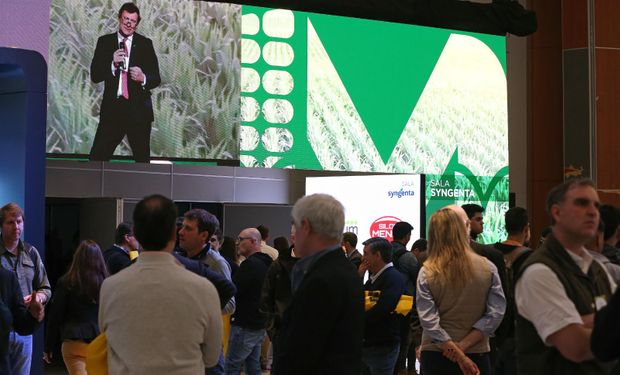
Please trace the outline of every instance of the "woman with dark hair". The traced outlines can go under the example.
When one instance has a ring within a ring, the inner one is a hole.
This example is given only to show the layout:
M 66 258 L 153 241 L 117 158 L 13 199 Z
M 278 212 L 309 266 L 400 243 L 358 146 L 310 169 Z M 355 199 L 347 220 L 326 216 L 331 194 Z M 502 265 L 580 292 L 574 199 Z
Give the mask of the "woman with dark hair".
M 291 247 L 290 249 L 289 243 L 286 237 L 282 236 L 283 237 L 278 237 L 273 240 L 274 248 L 278 251 L 279 255 L 280 256 L 284 254 L 286 255 L 290 255 Z
M 61 350 L 64 362 L 70 375 L 86 375 L 86 347 L 99 333 L 98 320 L 99 294 L 101 285 L 108 274 L 100 248 L 94 241 L 85 240 L 78 247 L 74 254 L 72 263 L 67 273 L 58 280 L 49 311 L 44 360 L 49 363 L 52 356 L 52 350 L 58 343 L 62 342 Z
M 239 257 L 236 246 L 235 241 L 232 237 L 224 236 L 223 241 L 221 244 L 219 251 L 221 255 L 225 258 L 231 267 L 231 275 L 234 275 L 239 268 Z

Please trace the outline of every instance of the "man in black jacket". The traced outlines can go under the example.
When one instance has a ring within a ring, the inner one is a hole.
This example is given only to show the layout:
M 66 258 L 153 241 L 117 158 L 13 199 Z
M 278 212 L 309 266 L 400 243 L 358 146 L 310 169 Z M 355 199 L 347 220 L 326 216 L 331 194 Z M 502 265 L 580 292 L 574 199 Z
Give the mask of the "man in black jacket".
M 138 250 L 139 246 L 138 242 L 134 236 L 131 224 L 123 222 L 118 225 L 115 231 L 115 241 L 113 245 L 102 253 L 110 276 L 129 266 L 133 263 L 129 254 L 131 250 Z
M 370 273 L 369 279 L 365 285 L 365 290 L 379 294 L 375 305 L 368 310 L 365 315 L 365 328 L 363 354 L 362 359 L 372 375 L 389 374 L 393 372 L 398 358 L 401 338 L 401 320 L 399 315 L 394 312 L 401 296 L 404 292 L 404 282 L 400 274 L 392 264 L 392 246 L 385 238 L 375 237 L 364 242 L 364 260 Z
M 266 317 L 259 310 L 262 286 L 268 269 L 272 262 L 272 258 L 268 255 L 261 252 L 261 233 L 255 228 L 247 228 L 241 231 L 237 239 L 237 247 L 240 254 L 246 257 L 233 277 L 233 281 L 237 287 L 236 304 L 236 309 L 231 318 L 231 328 L 225 367 L 225 374 L 239 374 L 245 363 L 245 373 L 249 375 L 261 375 L 260 358 L 261 346 L 265 336 L 265 329 Z
M 44 311 L 43 306 L 37 299 L 33 297 L 28 307 L 25 306 L 16 276 L 11 272 L 0 267 L 0 374 L 12 374 L 9 358 L 9 333 L 13 330 L 21 335 L 29 335 L 33 333 L 44 316 Z
M 362 261 L 362 255 L 357 251 L 356 247 L 358 240 L 357 235 L 352 232 L 345 232 L 343 235 L 342 246 L 345 252 L 346 257 L 352 262 L 357 269 Z
M 280 332 L 278 364 L 274 374 L 320 374 L 359 375 L 361 370 L 361 357 L 364 322 L 363 293 L 362 283 L 353 265 L 346 257 L 341 248 L 342 234 L 344 227 L 344 209 L 341 203 L 329 195 L 315 194 L 300 199 L 292 209 L 293 224 L 295 228 L 295 254 L 301 258 L 295 265 L 292 272 L 292 282 L 293 298 L 289 307 L 285 312 Z
M 151 125 L 154 119 L 150 90 L 158 86 L 161 82 L 157 57 L 151 40 L 135 32 L 141 20 L 139 8 L 134 3 L 124 3 L 118 13 L 119 28 L 117 32 L 102 36 L 98 40 L 90 69 L 91 79 L 95 83 L 105 82 L 103 97 L 100 110 L 100 120 L 90 153 L 90 160 L 101 161 L 109 161 L 118 145 L 126 134 L 133 153 L 134 159 L 138 162 L 150 162 L 150 141 Z

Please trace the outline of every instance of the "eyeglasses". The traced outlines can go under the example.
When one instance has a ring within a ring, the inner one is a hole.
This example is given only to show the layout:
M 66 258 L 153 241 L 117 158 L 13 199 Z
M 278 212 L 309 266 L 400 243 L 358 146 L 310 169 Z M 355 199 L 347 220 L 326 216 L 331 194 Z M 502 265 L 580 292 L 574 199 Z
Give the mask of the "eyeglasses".
M 238 238 L 237 236 L 237 241 L 240 242 L 242 242 L 244 240 L 249 240 L 253 239 L 250 237 L 243 237 L 239 236 Z
M 127 17 L 122 17 L 123 24 L 124 23 L 128 23 L 135 26 L 138 22 L 138 20 L 134 20 Z

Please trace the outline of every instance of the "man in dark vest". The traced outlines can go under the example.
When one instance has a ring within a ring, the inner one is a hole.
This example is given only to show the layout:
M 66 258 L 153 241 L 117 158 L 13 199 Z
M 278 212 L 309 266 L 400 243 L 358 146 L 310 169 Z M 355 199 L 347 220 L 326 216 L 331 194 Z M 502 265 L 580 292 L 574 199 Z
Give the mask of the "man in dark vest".
M 516 332 L 517 340 L 518 373 L 531 375 L 572 374 L 607 374 L 613 365 L 596 360 L 589 349 L 594 313 L 605 306 L 615 286 L 603 266 L 592 258 L 584 246 L 596 234 L 599 222 L 599 199 L 592 181 L 588 179 L 573 179 L 553 188 L 548 195 L 546 208 L 551 218 L 552 232 L 541 246 L 526 260 L 517 276 L 515 298 L 518 311 Z

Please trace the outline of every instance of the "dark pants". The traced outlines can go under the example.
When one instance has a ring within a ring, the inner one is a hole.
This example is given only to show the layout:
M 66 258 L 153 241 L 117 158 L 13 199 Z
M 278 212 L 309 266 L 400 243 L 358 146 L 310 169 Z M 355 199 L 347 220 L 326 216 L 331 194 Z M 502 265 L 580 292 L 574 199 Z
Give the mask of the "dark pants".
M 494 365 L 495 375 L 517 375 L 517 366 L 516 351 L 515 342 L 514 338 L 507 338 L 498 349 L 497 357 Z
M 421 356 L 421 369 L 424 375 L 461 375 L 462 373 L 458 365 L 445 357 L 441 352 L 429 351 L 422 351 Z M 488 353 L 483 353 L 477 354 L 471 353 L 466 355 L 477 365 L 481 375 L 491 375 L 491 367 Z
M 127 136 L 135 161 L 148 163 L 150 159 L 150 144 L 151 122 L 145 121 L 140 118 L 130 106 L 129 101 L 122 98 L 115 100 L 113 108 L 107 111 L 114 110 L 113 114 L 104 116 L 105 120 L 100 121 L 97 130 L 90 153 L 89 160 L 94 161 L 110 161 L 116 148 L 121 142 L 125 136 Z
M 398 356 L 400 344 L 399 341 L 381 346 L 367 346 L 363 347 L 362 358 L 362 363 L 366 366 L 365 374 L 376 375 L 392 375 Z
M 406 362 L 408 357 L 409 349 L 411 344 L 410 339 L 410 313 L 405 316 L 399 315 L 400 325 L 400 334 L 401 338 L 399 355 L 394 370 L 394 375 L 396 375 L 402 369 L 406 369 Z

